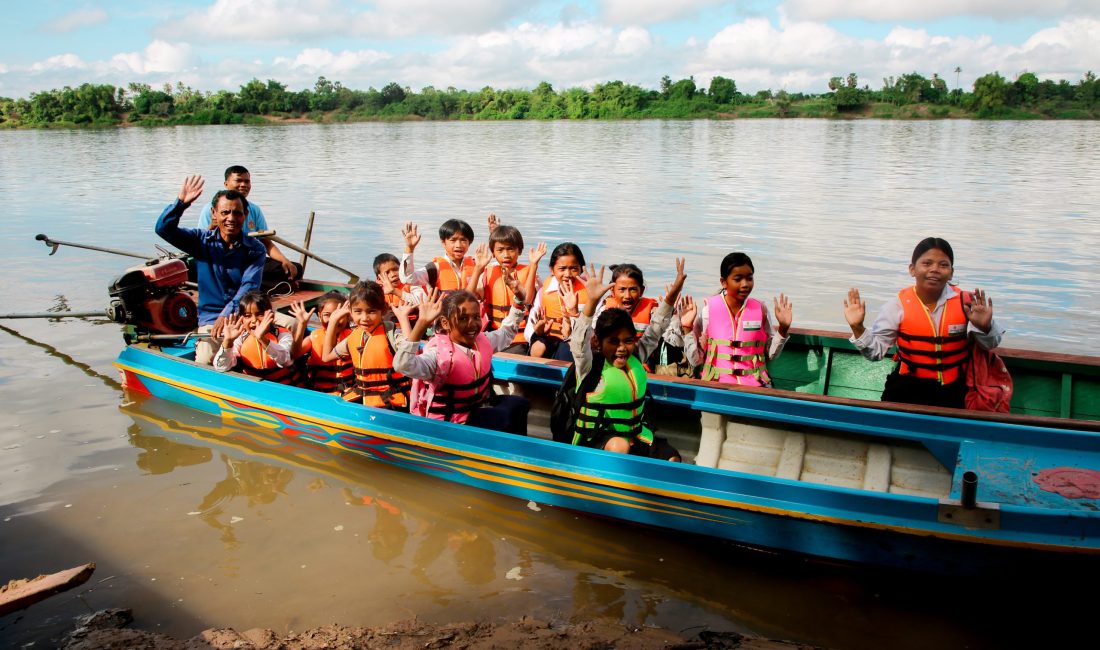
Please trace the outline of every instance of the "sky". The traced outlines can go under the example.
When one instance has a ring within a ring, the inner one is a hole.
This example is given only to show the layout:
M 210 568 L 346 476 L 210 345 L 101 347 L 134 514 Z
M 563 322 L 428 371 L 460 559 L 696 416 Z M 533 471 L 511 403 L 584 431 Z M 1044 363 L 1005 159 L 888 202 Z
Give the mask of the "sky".
M 36 0 L 6 3 L 0 29 L 0 97 L 27 97 L 33 92 L 83 83 L 183 83 L 202 91 L 235 90 L 252 78 L 278 80 L 293 90 L 312 87 L 320 75 L 355 89 L 379 88 L 392 81 L 409 88 L 531 88 L 546 80 L 558 89 L 619 80 L 654 89 L 664 74 L 675 80 L 691 76 L 704 88 L 715 74 L 732 78 L 743 93 L 767 89 L 821 93 L 831 77 L 856 73 L 863 84 L 879 89 L 884 78 L 916 71 L 969 89 L 977 77 L 994 70 L 1011 80 L 1023 72 L 1075 82 L 1088 70 L 1100 71 L 1100 0 L 577 0 L 186 0 L 173 2 Z

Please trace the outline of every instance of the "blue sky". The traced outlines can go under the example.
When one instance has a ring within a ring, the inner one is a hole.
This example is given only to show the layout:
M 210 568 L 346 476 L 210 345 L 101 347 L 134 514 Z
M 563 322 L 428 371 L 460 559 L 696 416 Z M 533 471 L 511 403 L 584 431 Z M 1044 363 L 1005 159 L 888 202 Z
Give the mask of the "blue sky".
M 378 87 L 393 80 L 410 87 L 532 87 L 544 79 L 559 88 L 619 79 L 653 88 L 664 73 L 675 79 L 693 75 L 702 85 L 718 74 L 732 78 L 747 93 L 764 88 L 823 92 L 830 77 L 856 72 L 865 83 L 880 86 L 882 77 L 915 71 L 943 76 L 969 86 L 977 75 L 996 70 L 1010 79 L 1027 70 L 1046 78 L 1078 80 L 1086 70 L 1100 70 L 1100 0 L 733 0 L 584 0 L 572 2 L 517 0 L 199 0 L 163 3 L 42 0 L 9 4 L 0 27 L 0 95 L 18 98 L 39 90 L 89 82 L 113 84 L 183 82 L 201 90 L 234 89 L 253 77 L 280 80 L 294 89 L 308 87 L 321 75 L 355 88 Z

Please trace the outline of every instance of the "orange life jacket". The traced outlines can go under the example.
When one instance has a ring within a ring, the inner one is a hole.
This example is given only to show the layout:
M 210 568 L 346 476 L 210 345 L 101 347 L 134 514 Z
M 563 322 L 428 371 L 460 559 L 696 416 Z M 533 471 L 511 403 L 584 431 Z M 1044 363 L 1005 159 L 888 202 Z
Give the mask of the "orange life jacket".
M 398 283 L 394 286 L 398 293 L 392 294 L 385 294 L 384 296 L 386 303 L 391 309 L 395 307 L 407 305 L 409 303 L 402 297 L 407 291 L 408 285 L 402 283 Z M 419 316 L 415 311 L 409 315 L 409 322 L 414 324 Z
M 630 313 L 632 321 L 635 326 L 636 334 L 637 338 L 641 338 L 646 328 L 650 323 L 654 312 L 658 307 L 658 301 L 652 298 L 642 297 L 635 306 L 634 311 Z M 604 303 L 604 308 L 621 308 L 619 302 L 613 297 L 609 296 Z
M 341 394 L 353 384 L 354 370 L 350 361 L 345 359 L 337 359 L 327 363 L 322 361 L 325 335 L 325 329 L 320 327 L 312 330 L 308 339 L 310 347 L 309 355 L 306 362 L 306 369 L 308 380 L 308 386 L 318 391 Z M 338 336 L 337 344 L 347 338 L 352 333 L 351 329 L 345 328 Z
M 486 331 L 492 331 L 500 328 L 503 321 L 510 312 L 514 295 L 504 282 L 501 266 L 493 266 L 488 271 L 485 282 L 486 290 L 483 305 L 488 321 Z M 515 270 L 517 281 L 523 287 L 531 270 L 527 265 L 518 265 Z M 518 332 L 512 343 L 526 343 L 523 331 L 526 325 L 526 317 L 518 325 Z
M 563 312 L 560 290 L 550 293 L 547 288 L 554 279 L 552 275 L 544 282 L 540 296 L 543 318 L 549 321 L 547 335 L 561 339 L 561 320 Z M 583 282 L 575 277 L 572 281 L 574 290 L 578 296 L 577 309 L 583 309 L 588 301 L 588 296 Z
M 969 358 L 968 339 L 968 320 L 963 310 L 961 292 L 958 288 L 952 287 L 955 294 L 948 298 L 941 313 L 938 325 L 933 322 L 931 314 L 916 293 L 916 287 L 907 287 L 899 292 L 898 297 L 903 308 L 902 319 L 898 329 L 897 342 L 898 351 L 895 359 L 900 361 L 899 373 L 912 375 L 919 378 L 935 379 L 942 384 L 952 384 L 961 377 L 960 368 Z
M 466 289 L 470 280 L 473 276 L 476 263 L 472 257 L 466 255 L 460 268 L 461 276 L 457 275 L 449 259 L 442 257 L 437 257 L 433 259 L 437 272 L 434 286 L 444 292 L 451 292 Z
M 265 333 L 262 340 L 257 338 L 254 334 L 249 333 L 241 345 L 238 356 L 240 364 L 240 370 L 245 374 L 258 377 L 264 380 L 302 387 L 304 383 L 296 365 L 292 361 L 285 366 L 280 367 L 267 352 L 268 343 L 278 343 L 279 337 L 288 331 L 280 326 L 273 326 L 275 333 L 269 331 Z
M 392 409 L 402 409 L 408 407 L 408 392 L 412 381 L 392 368 L 394 352 L 389 339 L 389 333 L 392 329 L 392 325 L 382 321 L 369 333 L 357 326 L 347 339 L 347 344 L 355 376 L 354 386 L 342 396 L 348 401 L 360 401 L 367 406 Z

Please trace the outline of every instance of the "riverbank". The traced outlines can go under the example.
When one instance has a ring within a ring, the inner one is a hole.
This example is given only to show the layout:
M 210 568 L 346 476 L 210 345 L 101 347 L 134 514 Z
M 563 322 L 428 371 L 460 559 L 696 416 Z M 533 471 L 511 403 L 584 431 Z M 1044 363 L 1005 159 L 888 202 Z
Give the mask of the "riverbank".
M 332 625 L 281 635 L 270 629 L 253 629 L 242 632 L 227 628 L 206 630 L 189 639 L 179 639 L 157 633 L 125 628 L 125 610 L 99 613 L 89 617 L 90 622 L 77 629 L 63 646 L 65 650 L 111 650 L 137 647 L 152 650 L 232 649 L 237 650 L 346 650 L 369 648 L 385 648 L 389 650 L 420 650 L 426 648 L 460 648 L 467 650 L 498 648 L 521 648 L 539 650 L 623 649 L 642 650 L 654 649 L 681 650 L 712 648 L 754 650 L 812 650 L 812 646 L 748 636 L 733 632 L 690 631 L 685 634 L 653 627 L 631 628 L 612 621 L 591 621 L 576 623 L 545 621 L 526 617 L 506 622 L 468 622 L 434 625 L 412 619 L 377 627 L 348 627 Z

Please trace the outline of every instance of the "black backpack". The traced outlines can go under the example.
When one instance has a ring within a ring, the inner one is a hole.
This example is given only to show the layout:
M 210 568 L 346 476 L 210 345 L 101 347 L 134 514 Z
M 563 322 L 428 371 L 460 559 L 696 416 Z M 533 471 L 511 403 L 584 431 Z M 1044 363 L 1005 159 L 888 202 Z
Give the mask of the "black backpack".
M 555 395 L 550 414 L 550 429 L 554 441 L 572 445 L 577 415 L 586 394 L 593 391 L 598 384 L 602 376 L 602 371 L 605 361 L 602 355 L 594 355 L 592 367 L 585 377 L 581 386 L 577 390 L 576 373 L 576 363 L 570 365 Z

